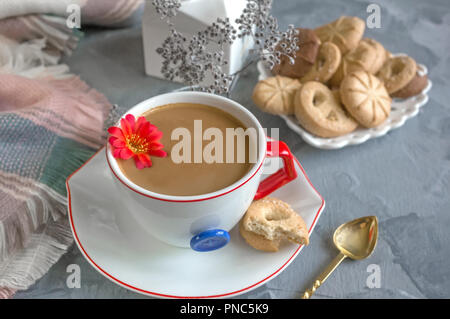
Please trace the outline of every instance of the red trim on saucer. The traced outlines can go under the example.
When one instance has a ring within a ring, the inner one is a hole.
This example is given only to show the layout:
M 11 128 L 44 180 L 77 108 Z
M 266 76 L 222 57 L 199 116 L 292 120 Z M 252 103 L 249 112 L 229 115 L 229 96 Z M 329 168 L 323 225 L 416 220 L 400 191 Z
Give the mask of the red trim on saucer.
M 213 196 L 205 198 L 190 200 L 175 200 L 165 199 L 145 194 L 131 187 L 121 179 L 120 178 L 114 171 L 109 161 L 108 156 L 108 150 L 106 150 L 105 153 L 106 159 L 109 167 L 114 176 L 125 186 L 129 189 L 143 196 L 158 200 L 170 202 L 195 202 L 207 200 L 223 196 L 239 188 L 245 184 L 255 176 L 256 174 L 261 168 L 264 163 L 266 156 L 266 154 L 264 157 L 260 165 L 254 173 L 246 180 L 234 188 L 226 192 Z
M 302 245 L 299 246 L 293 254 L 280 268 L 270 275 L 256 283 L 240 290 L 218 295 L 202 296 L 179 296 L 163 294 L 149 291 L 134 287 L 120 280 L 109 274 L 93 261 L 87 253 L 82 245 L 76 232 L 73 220 L 71 204 L 71 196 L 69 184 L 71 177 L 75 174 L 97 155 L 103 148 L 98 151 L 78 169 L 69 176 L 66 180 L 66 184 L 68 200 L 69 219 L 72 231 L 76 242 L 86 259 L 100 272 L 106 277 L 122 286 L 134 291 L 149 295 L 170 298 L 190 298 L 194 299 L 209 298 L 217 298 L 229 296 L 240 293 L 260 285 L 277 274 L 286 267 L 297 254 L 302 247 Z M 310 233 L 316 222 L 324 206 L 324 199 L 312 184 L 298 160 L 294 156 L 294 158 L 308 182 L 321 199 L 322 203 L 317 212 L 309 231 Z

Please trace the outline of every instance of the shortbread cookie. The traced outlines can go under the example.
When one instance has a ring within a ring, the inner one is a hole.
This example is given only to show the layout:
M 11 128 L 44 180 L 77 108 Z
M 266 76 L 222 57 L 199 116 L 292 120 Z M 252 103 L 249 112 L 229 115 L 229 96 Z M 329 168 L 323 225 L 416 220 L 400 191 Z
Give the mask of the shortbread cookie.
M 407 84 L 411 82 L 416 75 L 417 70 L 417 66 L 415 61 L 411 57 L 405 56 L 396 56 L 387 60 L 377 74 L 378 77 L 383 81 L 386 88 L 389 94 L 395 93 L 406 86 Z
M 320 82 L 311 81 L 304 84 L 300 90 L 296 93 L 295 100 L 295 115 L 301 126 L 311 133 L 321 137 L 335 137 L 343 135 L 353 131 L 358 126 L 357 122 L 348 115 L 338 99 L 329 88 Z
M 384 122 L 389 115 L 391 110 L 391 99 L 386 89 L 381 81 L 377 77 L 366 71 L 357 71 L 346 76 L 341 83 L 340 92 L 342 102 L 345 106 L 348 112 L 362 125 L 369 128 L 377 126 Z
M 319 38 L 316 35 L 313 30 L 309 29 L 298 28 L 299 33 L 298 36 L 299 41 L 298 43 L 299 49 L 295 53 L 294 64 L 291 64 L 290 59 L 286 56 L 282 55 L 280 58 L 280 64 L 275 64 L 272 71 L 275 75 L 276 74 L 293 78 L 301 78 L 310 70 L 314 63 L 316 59 L 319 50 L 320 42 Z
M 316 34 L 320 39 L 322 43 L 329 41 L 337 45 L 341 51 L 342 55 L 353 49 L 357 46 L 361 39 L 363 35 L 365 27 L 365 23 L 362 19 L 355 17 L 348 17 L 342 16 L 334 21 L 328 24 L 322 26 L 315 29 Z
M 376 74 L 381 68 L 385 62 L 387 58 L 387 54 L 386 51 L 383 46 L 377 41 L 373 39 L 369 38 L 364 38 L 360 41 L 366 43 L 374 48 L 376 54 L 375 58 L 373 62 L 367 71 L 371 72 L 372 74 Z
M 405 87 L 391 94 L 392 97 L 401 98 L 408 98 L 419 94 L 427 87 L 428 83 L 428 79 L 427 75 L 422 75 L 422 76 L 417 73 L 413 80 L 408 83 Z
M 330 85 L 334 87 L 339 87 L 342 80 L 346 75 L 352 72 L 360 70 L 364 70 L 369 71 L 373 64 L 376 59 L 376 52 L 375 48 L 365 42 L 360 42 L 357 47 L 353 49 L 343 56 L 341 63 L 339 67 L 333 76 L 330 81 Z
M 280 114 L 288 115 L 290 114 L 294 114 L 294 98 L 296 91 L 300 89 L 301 85 L 299 80 L 281 76 L 274 76 L 261 81 L 255 86 L 252 97 L 254 103 L 264 111 L 270 113 L 279 115 Z
M 239 230 L 241 235 L 250 246 L 258 250 L 269 252 L 275 252 L 279 250 L 279 246 L 281 242 L 281 238 L 276 239 L 272 240 L 267 239 L 263 236 L 247 230 L 245 228 L 243 225 L 243 220 L 239 224 Z
M 340 93 L 339 89 L 332 89 L 332 93 L 337 101 L 342 105 L 342 103 L 340 97 Z M 344 106 L 344 111 L 346 111 L 345 108 Z
M 315 62 L 313 66 L 305 76 L 301 78 L 301 82 L 304 83 L 310 81 L 317 81 L 322 83 L 326 83 L 334 74 L 339 66 L 341 61 L 341 53 L 339 49 L 336 45 L 331 42 L 326 42 L 321 44 L 318 55 Z
M 252 203 L 243 218 L 242 223 L 245 230 L 249 231 L 262 236 L 268 240 L 274 241 L 286 239 L 294 243 L 307 245 L 309 242 L 309 234 L 304 220 L 292 209 L 290 205 L 278 199 L 267 197 Z

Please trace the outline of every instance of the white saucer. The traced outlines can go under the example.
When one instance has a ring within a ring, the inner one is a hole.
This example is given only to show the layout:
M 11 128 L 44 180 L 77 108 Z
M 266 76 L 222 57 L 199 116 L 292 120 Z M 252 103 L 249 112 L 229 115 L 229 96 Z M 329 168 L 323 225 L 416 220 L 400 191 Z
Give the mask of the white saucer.
M 280 115 L 285 121 L 288 127 L 301 136 L 304 141 L 312 146 L 323 149 L 339 149 L 351 145 L 361 144 L 370 139 L 383 136 L 392 130 L 403 126 L 408 119 L 415 117 L 418 113 L 420 108 L 428 102 L 429 98 L 428 93 L 432 86 L 432 82 L 428 78 L 428 84 L 420 94 L 406 99 L 393 99 L 391 113 L 385 122 L 374 128 L 367 128 L 359 127 L 354 131 L 345 135 L 333 138 L 321 138 L 310 133 L 300 126 L 295 116 Z M 263 80 L 273 75 L 263 62 L 259 60 L 257 67 L 259 74 L 259 80 Z M 419 72 L 420 75 L 425 75 L 429 72 L 424 64 L 418 64 Z M 406 55 L 402 53 L 394 54 L 396 56 Z
M 266 253 L 255 250 L 245 243 L 236 227 L 230 232 L 231 240 L 227 247 L 211 252 L 201 253 L 188 249 L 179 248 L 167 245 L 153 238 L 138 225 L 127 211 L 126 205 L 115 194 L 112 177 L 105 160 L 105 149 L 103 148 L 78 170 L 67 179 L 69 217 L 75 241 L 85 257 L 100 273 L 117 284 L 136 292 L 157 297 L 174 298 L 209 298 L 230 297 L 245 293 L 273 279 L 286 268 L 300 252 L 303 247 L 296 245 L 285 245 L 276 253 Z M 271 195 L 289 203 L 305 220 L 311 234 L 326 203 L 314 188 L 297 160 L 298 178 Z

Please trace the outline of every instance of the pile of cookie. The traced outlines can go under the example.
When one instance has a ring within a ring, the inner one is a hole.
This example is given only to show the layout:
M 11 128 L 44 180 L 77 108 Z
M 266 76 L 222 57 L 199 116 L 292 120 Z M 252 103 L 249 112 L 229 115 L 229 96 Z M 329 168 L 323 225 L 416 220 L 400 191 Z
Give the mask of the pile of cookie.
M 299 28 L 299 49 L 293 62 L 288 57 L 282 56 L 279 64 L 275 65 L 272 71 L 274 76 L 261 81 L 256 86 L 253 93 L 253 101 L 264 111 L 278 115 L 295 115 L 300 125 L 314 135 L 327 138 L 340 136 L 352 132 L 360 125 L 367 128 L 373 128 L 383 123 L 390 116 L 392 98 L 406 98 L 419 94 L 428 84 L 427 75 L 420 75 L 416 62 L 410 56 L 394 56 L 374 39 L 364 38 L 365 22 L 359 18 L 342 16 L 335 21 L 312 30 Z

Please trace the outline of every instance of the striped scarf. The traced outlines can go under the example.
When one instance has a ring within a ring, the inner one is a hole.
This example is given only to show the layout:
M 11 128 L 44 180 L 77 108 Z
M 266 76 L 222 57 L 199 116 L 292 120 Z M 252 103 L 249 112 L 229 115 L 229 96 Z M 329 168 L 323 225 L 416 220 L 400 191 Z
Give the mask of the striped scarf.
M 75 48 L 77 39 L 65 25 L 66 6 L 70 3 L 79 3 L 82 7 L 82 23 L 117 26 L 126 24 L 142 5 L 142 0 L 78 0 L 74 1 L 60 0 L 22 0 L 20 7 L 15 0 L 0 0 L 0 298 L 10 298 L 16 290 L 26 289 L 46 273 L 51 266 L 65 253 L 73 241 L 66 215 L 66 198 L 65 179 L 85 162 L 105 141 L 105 120 L 113 115 L 113 108 L 104 96 L 92 89 L 78 77 L 70 73 L 67 66 L 58 62 L 61 54 L 68 54 Z

